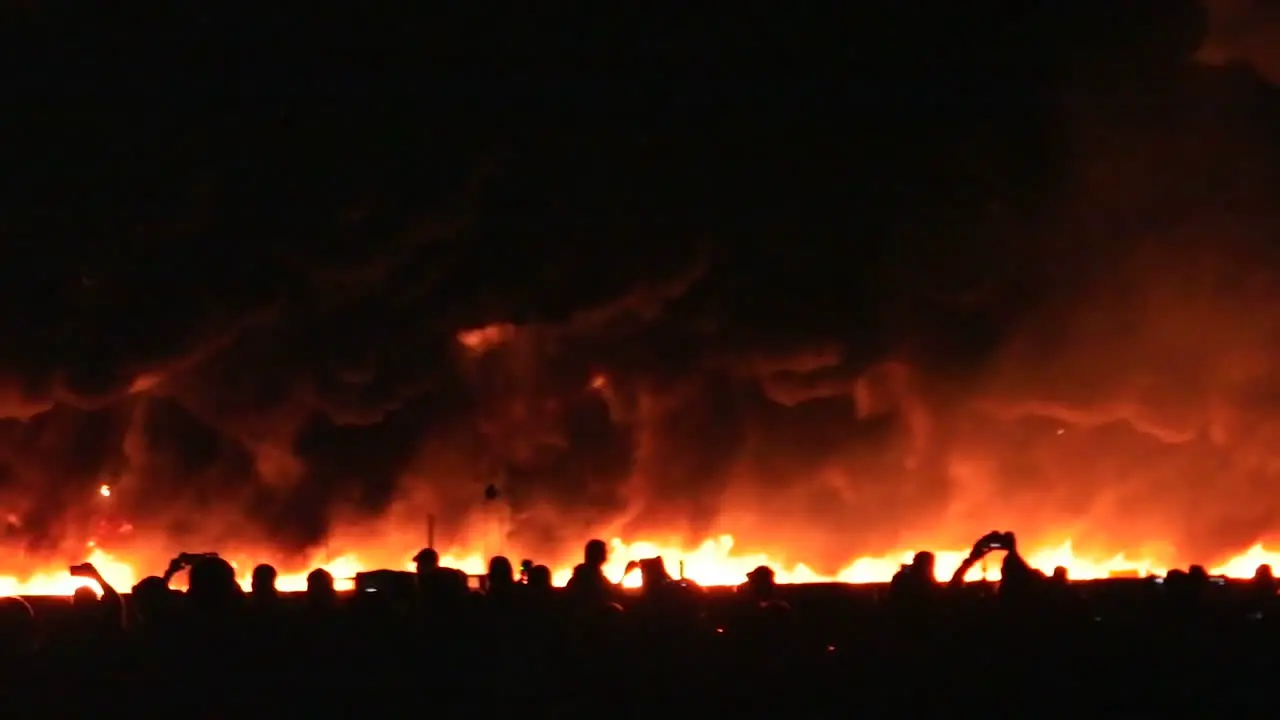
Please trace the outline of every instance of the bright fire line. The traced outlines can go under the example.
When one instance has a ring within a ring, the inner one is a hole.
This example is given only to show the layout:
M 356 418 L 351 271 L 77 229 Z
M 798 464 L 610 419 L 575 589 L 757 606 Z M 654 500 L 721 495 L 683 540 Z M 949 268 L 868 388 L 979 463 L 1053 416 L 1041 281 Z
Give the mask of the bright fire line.
M 629 544 L 614 538 L 607 573 L 618 579 L 628 561 L 661 555 L 674 576 L 683 568 L 684 576 L 705 586 L 734 586 L 744 581 L 746 573 L 760 565 L 772 566 L 780 583 L 842 582 L 847 583 L 886 583 L 902 564 L 909 561 L 914 551 L 904 551 L 877 557 L 859 557 L 835 575 L 822 575 L 803 564 L 783 565 L 763 553 L 736 553 L 732 536 L 724 535 L 709 539 L 691 550 L 641 541 Z M 1098 579 L 1115 576 L 1165 575 L 1168 568 L 1159 564 L 1118 554 L 1109 558 L 1085 558 L 1076 555 L 1069 540 L 1056 547 L 1047 547 L 1023 554 L 1032 566 L 1048 573 L 1058 566 L 1065 567 L 1072 579 Z M 23 595 L 71 596 L 79 587 L 97 588 L 92 581 L 71 577 L 64 566 L 22 577 L 0 575 L 0 596 Z M 358 554 L 348 552 L 323 562 L 319 557 L 311 568 L 279 574 L 278 587 L 285 591 L 305 590 L 307 572 L 321 566 L 334 576 L 340 589 L 351 589 L 355 573 L 378 568 L 362 562 Z M 162 568 L 141 568 L 93 545 L 86 557 L 116 589 L 125 592 L 150 571 L 158 574 Z M 1257 545 L 1209 571 L 1213 574 L 1238 578 L 1252 577 L 1258 565 L 1265 563 L 1280 567 L 1280 552 Z M 476 575 L 483 573 L 488 562 L 479 553 L 442 556 L 442 564 Z M 967 554 L 965 550 L 935 551 L 938 579 L 948 579 Z M 972 569 L 966 578 L 970 580 L 998 580 L 1000 563 L 994 558 Z M 553 582 L 563 586 L 573 569 L 562 566 L 553 570 Z M 246 590 L 252 565 L 234 563 Z M 638 574 L 631 574 L 624 584 L 629 587 L 639 586 Z M 410 552 L 401 568 L 411 571 Z

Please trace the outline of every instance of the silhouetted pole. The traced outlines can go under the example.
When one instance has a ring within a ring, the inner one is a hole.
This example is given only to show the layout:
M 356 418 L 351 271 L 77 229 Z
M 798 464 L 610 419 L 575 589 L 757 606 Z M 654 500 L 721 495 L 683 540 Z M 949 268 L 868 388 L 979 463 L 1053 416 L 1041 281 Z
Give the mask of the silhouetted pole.
M 427 519 L 427 547 L 431 548 L 435 548 L 434 538 L 435 540 L 435 518 L 434 514 L 428 514 Z
M 483 560 L 485 561 L 501 552 L 502 541 L 500 537 L 494 537 L 501 534 L 501 518 L 495 514 L 501 511 L 496 501 L 500 494 L 496 484 L 490 483 L 484 490 L 484 545 L 482 551 L 484 555 Z

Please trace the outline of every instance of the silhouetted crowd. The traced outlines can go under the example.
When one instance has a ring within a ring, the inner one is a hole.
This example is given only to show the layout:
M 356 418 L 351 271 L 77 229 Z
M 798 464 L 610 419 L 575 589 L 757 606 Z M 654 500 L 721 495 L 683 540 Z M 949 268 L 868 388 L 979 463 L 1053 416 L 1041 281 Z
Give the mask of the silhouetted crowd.
M 626 591 L 606 576 L 607 545 L 592 539 L 566 587 L 554 588 L 547 567 L 495 556 L 481 579 L 441 565 L 434 549 L 419 552 L 414 573 L 383 570 L 359 574 L 352 593 L 338 593 L 331 575 L 321 568 L 308 575 L 306 593 L 280 594 L 272 566 L 256 567 L 249 593 L 240 588 L 231 565 L 216 555 L 181 554 L 160 576 L 144 578 L 125 598 L 86 563 L 71 573 L 96 581 L 103 593 L 84 588 L 71 599 L 0 599 L 0 661 L 3 665 L 1 717 L 101 717 L 123 712 L 145 717 L 480 716 L 519 713 L 598 718 L 646 713 L 723 712 L 739 716 L 818 717 L 836 711 L 864 717 L 949 716 L 994 712 L 1010 716 L 1207 716 L 1227 712 L 1270 713 L 1280 636 L 1276 580 L 1265 565 L 1251 583 L 1225 582 L 1196 567 L 1160 578 L 1072 583 L 1061 568 L 1048 577 L 1029 567 L 1018 553 L 1014 534 L 995 531 L 981 538 L 949 583 L 936 581 L 933 554 L 921 551 L 887 586 L 778 586 L 769 567 L 757 568 L 735 589 L 704 588 L 671 576 L 660 557 L 628 564 L 642 578 L 641 588 Z M 1000 583 L 964 582 L 967 571 L 1002 550 Z M 186 571 L 187 591 L 170 589 L 172 578 Z

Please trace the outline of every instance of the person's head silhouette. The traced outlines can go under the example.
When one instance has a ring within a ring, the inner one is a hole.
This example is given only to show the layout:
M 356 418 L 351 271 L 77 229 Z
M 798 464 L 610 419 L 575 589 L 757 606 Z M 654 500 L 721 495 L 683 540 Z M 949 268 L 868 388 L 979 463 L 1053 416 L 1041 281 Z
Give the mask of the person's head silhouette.
M 747 588 L 757 600 L 767 600 L 772 598 L 776 589 L 775 573 L 770 567 L 761 565 L 747 574 Z
M 550 591 L 552 588 L 552 575 L 548 566 L 544 565 L 535 565 L 529 569 L 527 580 L 528 586 L 536 590 Z
M 919 551 L 914 556 L 911 565 L 912 572 L 921 580 L 936 580 L 936 559 L 934 554 L 929 551 Z
M 418 574 L 425 574 L 438 569 L 440 565 L 438 552 L 432 548 L 424 548 L 416 554 L 413 560 L 415 564 Z
M 77 588 L 74 592 L 72 598 L 72 606 L 81 610 L 98 606 L 99 602 L 98 594 L 91 588 L 82 586 Z
M 584 550 L 584 564 L 596 568 L 602 568 L 607 561 L 608 557 L 608 551 L 607 546 L 603 540 L 593 539 L 586 543 Z
M 226 609 L 236 600 L 243 597 L 242 592 L 236 580 L 234 568 L 225 560 L 216 556 L 205 556 L 196 561 L 189 571 L 187 596 L 195 607 L 209 611 L 221 611 Z
M 271 599 L 277 596 L 276 582 L 278 574 L 274 567 L 268 564 L 260 564 L 254 568 L 251 581 L 251 591 L 256 599 Z
M 487 579 L 490 590 L 502 590 L 514 585 L 515 581 L 513 566 L 509 559 L 503 556 L 496 556 L 490 559 Z
M 20 653 L 33 649 L 37 636 L 34 612 L 26 601 L 17 597 L 2 597 L 0 601 L 0 653 Z
M 322 568 L 318 568 L 311 571 L 307 576 L 306 598 L 309 604 L 315 607 L 327 607 L 336 602 L 336 591 L 333 577 L 328 571 Z

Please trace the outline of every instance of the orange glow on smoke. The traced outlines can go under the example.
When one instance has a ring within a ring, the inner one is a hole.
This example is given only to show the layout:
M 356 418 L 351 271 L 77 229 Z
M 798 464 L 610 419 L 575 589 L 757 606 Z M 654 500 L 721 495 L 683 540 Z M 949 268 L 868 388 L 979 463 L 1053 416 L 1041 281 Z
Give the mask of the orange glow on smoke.
M 147 373 L 139 376 L 132 382 L 128 392 L 132 394 L 144 393 L 158 385 L 161 379 L 160 375 Z
M 819 574 L 803 563 L 785 565 L 766 553 L 739 552 L 731 535 L 721 535 L 691 547 L 678 547 L 643 541 L 628 543 L 616 538 L 611 541 L 611 557 L 605 571 L 615 580 L 620 578 L 627 561 L 662 555 L 672 576 L 680 574 L 705 586 L 737 585 L 745 580 L 746 573 L 761 564 L 773 567 L 780 583 L 840 582 L 845 583 L 886 583 L 901 565 L 910 561 L 912 550 L 852 559 L 842 570 L 830 575 Z M 1072 579 L 1083 580 L 1121 576 L 1136 577 L 1165 574 L 1169 567 L 1147 559 L 1118 554 L 1111 557 L 1083 557 L 1076 554 L 1069 540 L 1058 546 L 1037 548 L 1024 554 L 1030 564 L 1048 574 L 1057 566 L 1065 567 Z M 363 561 L 360 553 L 348 552 L 331 559 L 316 557 L 311 565 L 295 568 L 281 568 L 277 586 L 284 591 L 305 591 L 307 572 L 320 566 L 332 574 L 340 591 L 352 589 L 354 574 L 383 566 Z M 21 578 L 0 575 L 0 595 L 71 595 L 80 587 L 96 588 L 93 581 L 69 576 L 66 566 L 53 566 Z M 87 558 L 118 591 L 126 592 L 145 575 L 160 572 L 161 567 L 143 567 L 90 544 Z M 1212 574 L 1238 578 L 1251 577 L 1259 564 L 1268 563 L 1280 567 L 1280 551 L 1269 550 L 1259 544 L 1211 569 Z M 488 562 L 480 553 L 442 553 L 441 563 L 474 575 L 483 573 Z M 936 550 L 938 579 L 946 581 L 962 561 L 968 550 Z M 999 580 L 1000 557 L 996 555 L 970 570 L 967 580 Z M 228 556 L 247 591 L 254 560 Z M 569 563 L 553 569 L 554 583 L 564 585 L 573 569 Z M 404 560 L 392 569 L 412 570 L 412 548 L 403 553 Z M 640 575 L 635 572 L 624 580 L 625 587 L 639 587 Z M 182 588 L 181 576 L 173 584 Z
M 500 323 L 479 328 L 461 331 L 456 336 L 457 341 L 469 352 L 473 354 L 482 354 L 505 343 L 514 335 L 515 329 L 513 325 Z
M 683 535 L 646 534 L 642 538 L 613 538 L 607 573 L 617 581 L 629 561 L 662 556 L 669 572 L 708 586 L 738 585 L 755 566 L 770 566 L 781 583 L 831 582 L 884 583 L 919 549 L 934 550 L 939 580 L 947 580 L 969 552 L 956 528 L 965 527 L 974 539 L 990 529 L 983 517 L 1021 517 L 1027 525 L 1021 548 L 1028 563 L 1048 574 L 1061 565 L 1073 579 L 1160 575 L 1169 569 L 1198 561 L 1163 546 L 1126 544 L 1124 539 L 1104 531 L 1123 520 L 1137 524 L 1130 537 L 1166 537 L 1161 529 L 1123 511 L 1109 516 L 1110 500 L 1099 500 L 1088 526 L 1078 519 L 1067 524 L 994 499 L 997 492 L 981 456 L 976 459 L 952 458 L 953 479 L 962 489 L 939 525 L 901 529 L 907 541 L 888 540 L 877 555 L 849 556 L 834 564 L 828 548 L 842 540 L 803 521 L 787 524 L 788 513 L 773 513 L 788 501 L 770 494 L 753 513 L 725 498 L 721 511 L 729 521 L 752 514 L 769 517 L 769 530 L 779 541 L 745 547 L 730 534 L 714 534 L 688 542 L 666 539 Z M 0 569 L 0 594 L 67 595 L 94 582 L 69 576 L 69 564 L 89 560 L 115 588 L 126 591 L 144 576 L 161 573 L 169 557 L 186 548 L 174 547 L 160 538 L 137 539 L 128 523 L 110 523 L 98 516 L 93 526 L 116 534 L 117 540 L 100 537 L 61 555 L 64 563 L 32 563 L 21 557 Z M 281 563 L 277 553 L 264 547 L 222 548 L 247 589 L 254 565 L 270 561 L 279 570 L 278 585 L 284 591 L 303 591 L 309 571 L 322 567 L 334 576 L 338 589 L 351 589 L 356 573 L 380 568 L 413 569 L 410 559 L 422 545 L 422 527 L 394 523 L 381 520 L 367 532 L 331 537 L 323 552 Z M 476 575 L 484 573 L 489 554 L 506 553 L 514 562 L 525 557 L 503 543 L 509 528 L 500 503 L 489 503 L 456 543 L 437 543 L 443 564 Z M 457 333 L 456 339 L 464 353 L 477 357 L 514 340 L 516 330 L 511 324 L 496 324 Z M 1212 568 L 1211 572 L 1232 577 L 1251 577 L 1259 563 L 1280 566 L 1280 547 L 1272 551 L 1260 543 Z M 868 382 L 857 387 L 868 396 L 858 407 L 875 409 L 898 402 L 909 379 L 896 365 L 882 377 L 884 388 Z M 584 537 L 572 548 L 551 558 L 532 557 L 551 566 L 555 584 L 566 583 Z M 623 391 L 610 376 L 597 372 L 586 380 L 587 389 L 611 397 Z M 908 430 L 927 436 L 931 426 L 923 410 L 907 403 Z M 999 554 L 971 569 L 968 580 L 999 579 Z M 513 403 L 511 424 L 522 430 L 531 402 Z M 1089 425 L 1089 417 L 1052 415 L 1040 407 L 1040 412 L 1064 422 Z M 760 540 L 760 535 L 740 525 L 737 540 Z M 653 403 L 640 402 L 638 411 L 646 423 L 645 413 L 662 413 Z M 1053 436 L 1069 442 L 1075 433 L 1056 426 Z M 101 498 L 112 498 L 116 489 L 104 483 L 97 488 Z M 623 580 L 627 587 L 637 587 L 641 577 L 634 573 Z M 96 517 L 115 504 L 107 501 L 93 510 Z M 135 390 L 156 382 L 139 377 Z M 838 490 L 844 487 L 837 477 L 832 481 Z M 180 575 L 174 585 L 180 588 L 185 581 Z M 427 514 L 415 507 L 417 519 Z M 987 512 L 994 503 L 1000 510 Z

